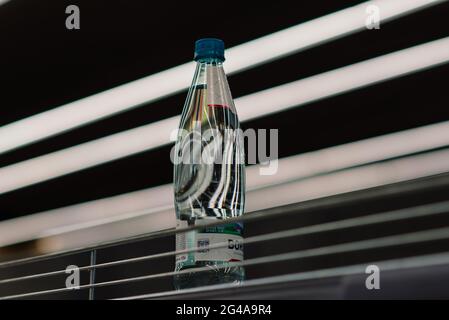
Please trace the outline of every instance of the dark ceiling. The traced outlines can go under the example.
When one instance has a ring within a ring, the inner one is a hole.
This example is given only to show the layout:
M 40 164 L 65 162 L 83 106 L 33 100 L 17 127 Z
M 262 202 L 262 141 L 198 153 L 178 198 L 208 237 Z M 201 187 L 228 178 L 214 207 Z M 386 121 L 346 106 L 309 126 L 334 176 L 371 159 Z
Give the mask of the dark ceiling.
M 189 61 L 192 57 L 194 41 L 198 38 L 212 36 L 223 38 L 228 48 L 253 39 L 364 1 L 274 1 L 256 5 L 245 1 L 212 3 L 135 0 L 123 1 L 83 0 L 79 1 L 47 0 L 12 0 L 0 7 L 0 71 L 1 91 L 0 126 L 5 124 Z M 449 119 L 447 96 L 449 64 L 428 70 L 263 118 L 243 123 L 244 128 L 279 128 L 280 140 L 279 151 L 281 157 Z M 380 30 L 363 31 L 350 36 L 232 76 L 229 80 L 234 97 L 240 96 L 408 47 L 444 37 L 449 35 L 449 4 L 442 4 L 382 25 Z M 0 195 L 0 219 L 5 219 L 166 183 L 172 181 L 172 169 L 169 157 L 169 146 L 136 155 L 36 185 Z M 181 113 L 185 96 L 184 92 L 14 151 L 0 156 L 1 167 Z M 70 4 L 78 5 L 81 12 L 81 30 L 67 30 L 65 26 L 65 7 Z

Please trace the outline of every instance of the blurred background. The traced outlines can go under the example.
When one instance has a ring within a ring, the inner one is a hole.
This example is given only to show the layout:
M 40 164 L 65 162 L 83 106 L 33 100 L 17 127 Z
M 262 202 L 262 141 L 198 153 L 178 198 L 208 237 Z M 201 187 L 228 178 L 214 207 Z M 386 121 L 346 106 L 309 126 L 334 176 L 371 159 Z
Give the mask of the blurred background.
M 447 252 L 448 248 L 447 212 L 436 205 L 446 205 L 449 167 L 449 111 L 447 99 L 449 72 L 449 3 L 445 1 L 402 0 L 388 1 L 278 1 L 255 4 L 247 1 L 203 4 L 191 2 L 113 1 L 0 0 L 0 79 L 1 83 L 0 134 L 0 258 L 0 280 L 63 269 L 70 264 L 82 266 L 92 263 L 90 251 L 78 250 L 116 241 L 118 245 L 105 247 L 97 257 L 97 263 L 174 250 L 174 238 L 170 234 L 156 241 L 141 236 L 174 227 L 169 132 L 176 126 L 194 70 L 192 63 L 194 40 L 206 37 L 222 38 L 229 49 L 224 66 L 244 129 L 279 129 L 279 172 L 273 176 L 260 176 L 257 165 L 248 168 L 248 214 L 278 210 L 281 215 L 248 222 L 247 237 L 274 231 L 378 214 L 422 206 L 431 211 L 427 216 L 396 218 L 393 223 L 315 235 L 286 244 L 255 245 L 244 251 L 248 258 L 383 237 L 435 230 L 417 244 L 341 255 L 330 255 L 302 263 L 287 261 L 274 268 L 269 266 L 248 268 L 248 278 L 257 279 L 277 275 L 384 260 Z M 159 263 L 140 264 L 97 272 L 98 282 L 173 270 L 170 257 Z M 171 289 L 166 279 L 128 286 L 98 288 L 96 298 L 122 297 Z M 0 296 L 4 296 L 62 287 L 64 275 L 54 281 L 25 283 L 0 284 Z M 8 265 L 8 261 L 66 251 L 77 250 L 72 254 L 30 264 Z M 66 29 L 66 9 L 71 4 L 80 8 L 80 29 Z M 88 289 L 75 292 L 47 295 L 52 298 L 88 298 Z M 379 8 L 380 28 L 365 26 L 374 12 L 366 9 L 373 5 Z M 428 294 L 445 295 L 430 285 Z M 82 278 L 84 284 L 92 280 L 87 272 Z M 138 241 L 119 242 L 130 237 L 138 237 Z

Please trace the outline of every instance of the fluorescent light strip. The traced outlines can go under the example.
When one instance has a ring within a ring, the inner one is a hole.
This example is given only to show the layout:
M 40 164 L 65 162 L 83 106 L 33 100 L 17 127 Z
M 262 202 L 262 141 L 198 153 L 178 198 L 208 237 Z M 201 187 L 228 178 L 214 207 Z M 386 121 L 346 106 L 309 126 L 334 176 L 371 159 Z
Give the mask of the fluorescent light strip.
M 187 88 L 191 80 L 194 68 L 194 63 L 190 62 L 123 85 L 76 101 L 7 125 L 0 128 L 0 154 L 98 120 L 162 98 L 179 92 Z M 375 5 L 380 8 L 381 18 L 383 22 L 408 14 L 420 9 L 447 1 L 448 0 L 374 0 L 363 3 L 289 28 L 234 47 L 226 51 L 227 60 L 226 67 L 229 74 L 237 73 L 244 70 L 297 52 L 349 34 L 364 29 L 367 15 L 366 8 L 370 5 Z
M 385 135 L 327 148 L 315 151 L 279 159 L 277 172 L 273 175 L 259 175 L 260 166 L 251 166 L 247 167 L 246 171 L 248 179 L 247 186 L 251 191 L 268 187 L 288 183 L 295 180 L 307 178 L 312 176 L 319 175 L 353 167 L 404 156 L 449 146 L 449 121 Z
M 440 148 L 449 145 L 449 121 L 359 141 L 302 154 L 280 159 L 278 163 L 278 172 L 274 175 L 262 177 L 259 173 L 260 165 L 251 166 L 247 167 L 247 192 L 252 193 L 258 190 L 264 191 L 268 187 L 276 188 L 276 186 L 353 167 Z M 152 215 L 154 217 L 161 212 L 173 212 L 173 200 L 172 184 L 160 186 L 52 210 L 10 220 L 0 223 L 1 246 L 33 239 L 46 237 L 90 227 Z M 248 203 L 248 211 L 260 201 L 256 200 L 254 204 Z M 169 218 L 164 222 L 164 226 L 172 222 Z
M 326 98 L 394 78 L 430 68 L 449 62 L 449 36 L 438 40 L 388 54 L 358 63 L 313 76 L 284 85 L 262 91 L 239 98 L 237 105 L 240 119 L 243 121 L 260 117 L 293 107 Z
M 449 172 L 449 150 L 445 149 L 440 151 L 435 151 L 423 154 L 385 161 L 326 174 L 266 187 L 249 192 L 247 196 L 247 206 L 246 211 L 250 212 L 283 205 L 306 201 L 349 192 L 371 188 L 406 181 Z M 290 164 L 292 169 L 296 167 L 295 163 Z M 285 170 L 289 170 L 286 165 Z
M 309 103 L 327 97 L 352 90 L 439 65 L 449 61 L 449 36 L 442 39 L 389 54 L 280 86 L 239 98 L 235 100 L 241 120 L 245 121 Z M 179 121 L 179 116 L 170 118 L 62 150 L 5 167 L 0 168 L 0 194 L 4 193 L 101 164 L 162 146 L 170 143 L 170 133 L 177 128 Z
M 288 204 L 300 202 L 401 182 L 408 181 L 423 177 L 449 172 L 449 149 L 437 151 L 381 162 L 316 176 L 255 190 L 250 190 L 247 194 L 247 213 Z M 39 246 L 41 253 L 46 253 L 77 248 L 139 235 L 175 227 L 175 215 L 173 205 L 169 208 L 161 208 L 157 210 L 111 217 L 110 219 L 93 220 L 77 225 L 64 225 L 52 229 L 56 221 L 63 222 L 63 216 L 69 217 L 69 211 L 74 214 L 76 206 L 71 207 L 64 213 L 64 208 L 53 211 L 53 221 L 50 214 L 37 214 L 0 223 L 0 229 L 2 236 L 0 240 L 0 247 L 33 239 L 42 239 Z M 102 211 L 101 202 L 95 201 L 87 205 L 92 207 L 82 214 L 90 213 L 95 216 L 95 206 Z M 292 170 L 297 167 L 297 163 L 291 162 Z M 145 198 L 149 203 L 154 197 Z M 126 201 L 131 201 L 132 196 Z M 148 189 L 148 195 L 152 194 Z

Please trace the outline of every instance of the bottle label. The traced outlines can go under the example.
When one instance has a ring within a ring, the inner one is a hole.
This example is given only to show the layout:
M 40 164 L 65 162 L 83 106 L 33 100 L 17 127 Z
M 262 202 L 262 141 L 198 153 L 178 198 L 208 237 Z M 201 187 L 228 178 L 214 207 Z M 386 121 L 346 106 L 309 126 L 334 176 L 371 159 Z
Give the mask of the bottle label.
M 195 262 L 206 261 L 212 261 L 218 264 L 232 262 L 243 261 L 243 250 L 242 223 L 231 223 L 229 224 L 211 227 L 207 227 L 203 229 L 176 234 L 176 250 L 183 250 L 196 248 L 200 248 L 198 251 L 176 255 L 176 270 L 178 271 L 185 267 L 195 266 Z M 177 220 L 177 228 L 183 228 L 188 226 L 187 221 L 181 220 Z M 210 223 L 210 219 L 197 219 L 195 225 Z M 217 248 L 212 247 L 224 243 L 225 246 Z

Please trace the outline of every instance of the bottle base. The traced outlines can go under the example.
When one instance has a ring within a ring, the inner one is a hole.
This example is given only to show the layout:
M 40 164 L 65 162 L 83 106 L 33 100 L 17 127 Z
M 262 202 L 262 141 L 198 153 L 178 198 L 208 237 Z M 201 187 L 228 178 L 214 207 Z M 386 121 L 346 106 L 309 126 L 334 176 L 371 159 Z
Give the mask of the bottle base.
M 215 269 L 212 265 L 208 265 L 211 267 L 211 271 L 205 271 L 188 273 L 176 274 L 173 278 L 175 290 L 179 290 L 207 286 L 222 284 L 231 284 L 240 285 L 244 281 L 245 277 L 244 269 L 241 267 L 235 267 L 219 269 Z

